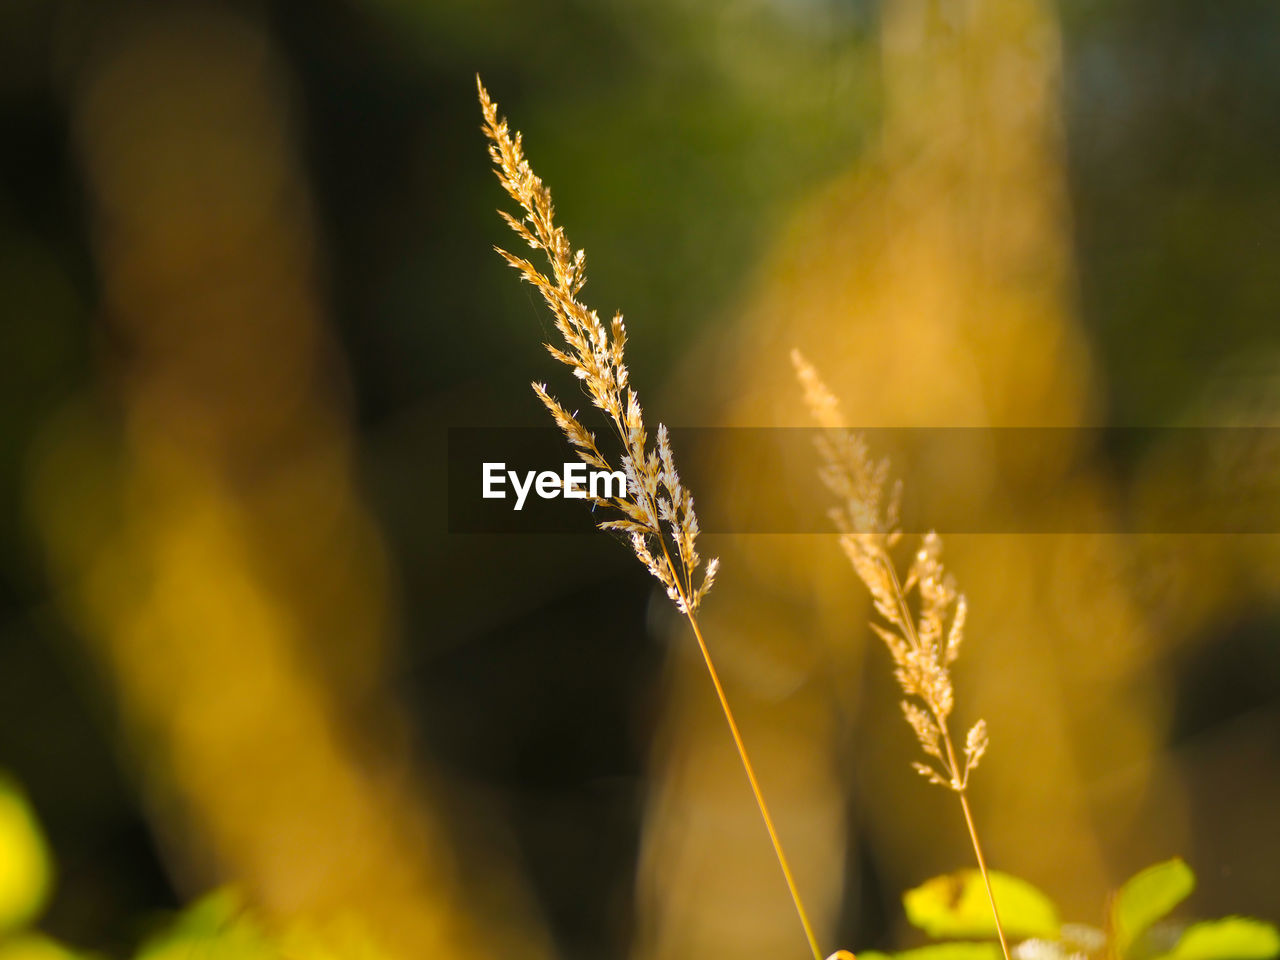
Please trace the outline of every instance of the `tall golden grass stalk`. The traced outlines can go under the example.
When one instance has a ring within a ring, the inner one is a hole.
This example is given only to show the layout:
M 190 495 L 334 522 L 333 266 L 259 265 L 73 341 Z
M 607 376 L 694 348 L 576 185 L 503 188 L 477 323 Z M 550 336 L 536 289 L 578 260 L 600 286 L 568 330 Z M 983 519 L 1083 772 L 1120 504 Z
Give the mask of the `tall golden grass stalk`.
M 545 256 L 550 269 L 549 276 L 528 260 L 500 248 L 495 249 L 543 295 L 567 349 L 547 344 L 550 355 L 571 369 L 594 406 L 603 412 L 621 447 L 620 465 L 627 478 L 626 495 L 614 498 L 589 497 L 598 505 L 612 509 L 617 515 L 598 524 L 601 529 L 627 534 L 636 556 L 655 577 L 690 624 L 815 960 L 821 960 L 820 950 L 737 723 L 695 614 L 717 575 L 718 559 L 708 562 L 700 580 L 695 576 L 702 563 L 696 545 L 699 529 L 691 494 L 678 477 L 666 428 L 659 424 L 654 445 L 649 442 L 637 393 L 630 383 L 624 356 L 626 331 L 620 312 L 607 326 L 577 298 L 586 281 L 584 251 L 573 250 L 562 228 L 555 224 L 551 193 L 524 158 L 521 133 L 512 133 L 477 76 L 477 86 L 490 153 L 501 185 L 524 212 L 521 218 L 499 211 L 506 223 L 529 247 Z M 545 385 L 535 382 L 532 387 L 585 465 L 612 471 L 593 434 L 548 393 Z
M 869 590 L 879 620 L 870 623 L 887 647 L 895 666 L 895 676 L 905 696 L 900 706 L 929 761 L 912 763 L 913 768 L 931 782 L 949 789 L 958 796 L 989 899 L 999 939 L 1006 960 L 1010 957 L 982 848 L 967 797 L 968 779 L 988 748 L 986 721 L 979 719 L 966 734 L 963 765 L 959 761 L 948 725 L 955 701 L 949 666 L 958 658 L 968 606 L 941 562 L 941 540 L 933 531 L 925 535 L 904 577 L 900 578 L 890 550 L 902 539 L 898 523 L 901 483 L 888 486 L 889 461 L 872 459 L 863 439 L 846 427 L 837 400 L 810 363 L 796 350 L 791 356 L 811 414 L 823 429 L 816 442 L 823 462 L 819 475 L 840 503 L 830 511 L 843 548 L 856 573 Z M 917 599 L 915 612 L 910 599 L 913 591 Z

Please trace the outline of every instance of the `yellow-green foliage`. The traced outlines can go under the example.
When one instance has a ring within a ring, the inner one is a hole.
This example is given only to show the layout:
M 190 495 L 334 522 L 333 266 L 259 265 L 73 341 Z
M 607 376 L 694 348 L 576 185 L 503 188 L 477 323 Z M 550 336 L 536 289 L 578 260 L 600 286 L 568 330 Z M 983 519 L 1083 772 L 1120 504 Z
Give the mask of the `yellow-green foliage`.
M 1171 960 L 1217 960 L 1224 957 L 1230 957 L 1236 960 L 1264 960 L 1280 953 L 1280 934 L 1269 924 L 1243 917 L 1230 917 L 1221 920 L 1198 923 L 1186 929 L 1172 952 L 1166 955 Z
M 965 870 L 932 879 L 904 894 L 903 901 L 908 920 L 933 938 L 981 938 L 995 936 L 994 920 L 981 874 L 976 870 Z M 1053 938 L 1058 936 L 1060 925 L 1056 908 L 1046 896 L 1029 883 L 1002 872 L 990 871 L 990 881 L 1005 933 L 1016 938 L 1034 937 Z
M 1269 960 L 1280 953 L 1280 933 L 1270 924 L 1250 918 L 1237 917 L 1187 924 L 1168 921 L 1168 914 L 1194 889 L 1195 875 L 1181 859 L 1174 858 L 1141 871 L 1112 895 L 1103 929 L 1084 924 L 1062 924 L 1052 900 L 1028 882 L 995 871 L 990 874 L 1004 932 L 1018 943 L 1013 950 L 1015 960 Z M 893 954 L 893 960 L 998 960 L 1000 953 L 994 919 L 985 899 L 980 872 L 972 870 L 933 878 L 903 895 L 907 920 L 931 937 L 954 940 Z M 883 954 L 863 950 L 858 960 L 890 960 Z
M 9 933 L 33 921 L 45 906 L 52 885 L 53 873 L 47 846 L 25 795 L 12 780 L 0 774 L 0 933 Z
M 1112 903 L 1109 920 L 1111 935 L 1120 953 L 1124 953 L 1158 920 L 1169 913 L 1191 893 L 1195 885 L 1194 874 L 1180 858 L 1173 858 L 1145 869 L 1127 881 L 1117 893 Z
M 955 942 L 925 946 L 901 952 L 892 955 L 892 960 L 998 960 L 1002 955 L 999 947 L 996 943 L 978 942 Z M 890 955 L 874 951 L 860 951 L 857 955 L 858 960 L 891 960 Z
M 179 914 L 169 926 L 146 943 L 134 960 L 188 960 L 195 955 L 204 960 L 387 960 L 358 918 L 350 916 L 328 917 L 323 923 L 293 922 L 280 929 L 266 926 L 248 907 L 239 892 L 229 887 L 207 895 Z
M 227 888 L 206 896 L 181 913 L 169 927 L 145 943 L 134 960 L 187 960 L 196 954 L 203 960 L 264 960 L 277 956 L 278 952 L 261 926 L 245 909 L 240 894 Z

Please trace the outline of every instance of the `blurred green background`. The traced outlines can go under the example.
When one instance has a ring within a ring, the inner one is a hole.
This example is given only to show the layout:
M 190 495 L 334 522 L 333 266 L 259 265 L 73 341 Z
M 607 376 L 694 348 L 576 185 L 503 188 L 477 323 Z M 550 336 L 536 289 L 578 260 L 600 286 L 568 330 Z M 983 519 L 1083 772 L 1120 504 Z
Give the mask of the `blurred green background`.
M 542 349 L 546 312 L 489 248 L 505 243 L 474 101 L 476 72 L 520 130 L 574 243 L 589 251 L 591 305 L 627 312 L 631 369 L 654 423 L 802 423 L 785 352 L 803 344 L 865 424 L 1278 424 L 1280 407 L 1280 7 L 1260 0 L 1032 3 L 1021 0 L 551 0 L 246 2 L 3 0 L 0 25 L 0 766 L 24 786 L 47 834 L 58 878 L 41 928 L 76 947 L 125 956 L 166 911 L 228 881 L 272 918 L 353 915 L 393 954 L 583 957 L 804 955 L 760 827 L 738 805 L 750 799 L 684 636 L 626 550 L 606 538 L 452 537 L 445 532 L 445 432 L 449 426 L 542 424 L 528 381 L 558 376 Z M 994 834 L 992 858 L 1081 912 L 1150 859 L 1182 853 L 1200 874 L 1197 911 L 1279 917 L 1280 584 L 1275 537 L 956 543 L 956 570 L 976 611 L 961 712 L 989 719 L 993 745 L 976 802 Z M 827 540 L 806 539 L 827 573 L 782 562 L 798 544 L 726 543 L 721 621 L 710 625 L 745 714 L 830 947 L 901 946 L 900 890 L 969 859 L 955 814 L 912 776 L 883 653 L 867 643 L 856 585 Z M 1171 483 L 1158 449 L 1104 450 L 1079 503 L 1145 502 Z M 698 497 L 731 496 L 733 465 L 709 464 Z

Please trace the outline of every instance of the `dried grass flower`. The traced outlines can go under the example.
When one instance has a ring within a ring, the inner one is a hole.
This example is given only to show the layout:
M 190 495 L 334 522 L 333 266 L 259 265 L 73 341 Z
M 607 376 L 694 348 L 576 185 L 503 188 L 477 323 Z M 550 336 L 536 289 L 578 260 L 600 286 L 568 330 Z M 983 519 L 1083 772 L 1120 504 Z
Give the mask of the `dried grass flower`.
M 499 182 L 520 208 L 521 216 L 498 211 L 512 231 L 547 262 L 546 271 L 525 258 L 498 247 L 498 253 L 543 295 L 564 345 L 545 345 L 553 358 L 570 368 L 591 404 L 602 412 L 618 442 L 616 460 L 628 481 L 623 497 L 587 497 L 615 514 L 597 525 L 602 529 L 626 535 L 637 558 L 661 584 L 691 626 L 815 960 L 822 960 L 815 936 L 743 740 L 696 615 L 718 572 L 718 559 L 703 565 L 697 545 L 700 532 L 692 495 L 678 476 L 667 428 L 660 424 L 651 443 L 625 360 L 626 328 L 620 313 L 607 324 L 578 298 L 586 282 L 585 252 L 573 249 L 561 227 L 555 223 L 551 192 L 531 168 L 525 156 L 520 132 L 512 132 L 477 76 L 484 131 Z M 534 382 L 533 389 L 586 466 L 613 471 L 611 458 L 601 449 L 594 434 L 550 394 L 545 384 Z
M 903 694 L 901 709 L 927 759 L 911 763 L 913 768 L 932 783 L 948 788 L 958 796 L 986 887 L 1002 948 L 1008 960 L 1009 952 L 967 796 L 969 777 L 987 751 L 988 735 L 985 721 L 979 718 L 966 734 L 962 756 L 956 752 L 949 726 L 956 699 L 949 669 L 959 656 L 967 615 L 967 603 L 941 562 L 942 540 L 935 532 L 926 533 L 902 577 L 891 552 L 902 540 L 897 515 L 902 491 L 899 483 L 889 484 L 889 461 L 873 459 L 862 436 L 847 428 L 837 400 L 812 365 L 796 350 L 791 357 L 809 410 L 821 429 L 815 442 L 821 458 L 820 477 L 838 501 L 829 511 L 845 554 L 870 593 L 876 617 L 870 624 L 887 648 L 894 665 L 894 675 Z

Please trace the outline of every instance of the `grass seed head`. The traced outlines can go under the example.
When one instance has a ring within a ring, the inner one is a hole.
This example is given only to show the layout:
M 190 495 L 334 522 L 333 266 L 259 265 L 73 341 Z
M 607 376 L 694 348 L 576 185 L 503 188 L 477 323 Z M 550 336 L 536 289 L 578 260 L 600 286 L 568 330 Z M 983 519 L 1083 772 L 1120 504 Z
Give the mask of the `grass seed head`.
M 847 428 L 837 400 L 811 364 L 796 350 L 791 355 L 807 406 L 822 431 L 815 442 L 821 458 L 820 477 L 838 501 L 830 512 L 854 571 L 868 589 L 878 618 L 870 624 L 886 645 L 894 664 L 894 675 L 907 699 L 902 702 L 903 713 L 924 752 L 941 766 L 916 762 L 913 767 L 931 781 L 961 792 L 987 748 L 986 723 L 980 719 L 968 733 L 962 766 L 951 744 L 948 721 L 955 704 L 949 666 L 958 658 L 968 607 L 941 561 L 942 541 L 935 532 L 926 533 L 905 574 L 900 579 L 891 550 L 899 542 L 898 515 L 900 484 L 890 486 L 888 460 L 873 460 L 862 437 Z
M 696 547 L 699 529 L 692 496 L 679 478 L 666 426 L 658 424 L 655 444 L 650 444 L 638 395 L 631 385 L 624 355 L 626 330 L 622 315 L 617 313 L 607 326 L 578 297 L 586 282 L 585 252 L 573 249 L 563 229 L 555 221 L 552 194 L 525 158 L 521 133 L 512 131 L 477 76 L 477 87 L 490 154 L 499 183 L 520 208 L 520 216 L 498 211 L 510 229 L 546 263 L 545 271 L 532 261 L 501 248 L 496 251 L 543 296 L 564 345 L 545 344 L 552 358 L 569 367 L 590 401 L 612 426 L 621 447 L 617 462 L 628 481 L 624 496 L 596 500 L 596 504 L 611 507 L 620 515 L 597 524 L 602 529 L 626 534 L 637 557 L 657 579 L 683 614 L 695 611 L 714 582 L 719 562 L 712 559 L 698 581 L 701 558 Z M 596 438 L 538 382 L 532 387 L 582 461 L 590 467 L 612 471 L 609 457 L 599 449 Z

